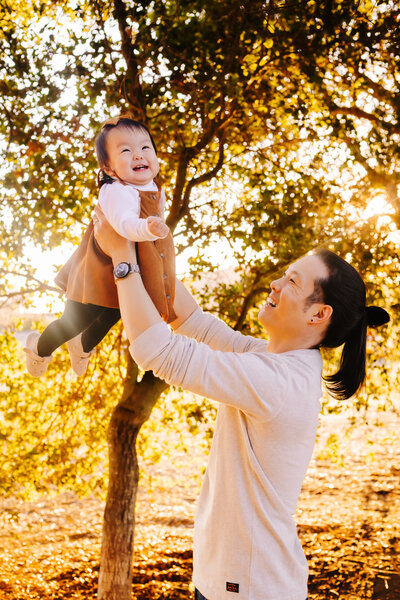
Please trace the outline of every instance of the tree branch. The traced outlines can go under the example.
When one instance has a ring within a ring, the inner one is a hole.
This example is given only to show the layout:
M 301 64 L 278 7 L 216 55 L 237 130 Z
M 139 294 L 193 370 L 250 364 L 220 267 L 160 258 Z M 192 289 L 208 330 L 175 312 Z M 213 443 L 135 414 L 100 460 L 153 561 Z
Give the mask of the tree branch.
M 223 165 L 225 156 L 224 153 L 224 147 L 225 135 L 223 129 L 218 136 L 219 142 L 218 158 L 216 163 L 213 168 L 199 176 L 192 178 L 187 184 L 183 196 L 182 202 L 175 216 L 175 223 L 171 218 L 171 225 L 168 216 L 167 223 L 171 228 L 173 230 L 178 222 L 180 220 L 189 213 L 189 209 L 190 195 L 193 188 L 207 181 L 209 181 L 215 177 L 221 169 Z
M 373 114 L 363 110 L 355 106 L 351 107 L 341 107 L 337 105 L 331 99 L 331 104 L 335 107 L 329 109 L 332 115 L 342 114 L 350 116 L 354 116 L 358 118 L 365 119 L 371 122 L 374 122 L 388 130 L 394 131 L 396 132 L 400 131 L 400 127 L 395 127 L 393 130 L 393 125 L 381 119 L 377 116 Z
M 373 92 L 374 97 L 380 101 L 389 104 L 397 111 L 398 107 L 398 101 L 395 94 L 386 89 L 384 86 L 370 78 L 365 72 L 361 72 L 357 65 L 356 67 L 355 74 L 360 81 L 364 79 Z
M 102 8 L 97 0 L 93 0 L 97 14 L 97 22 L 102 31 L 104 35 L 104 47 L 108 56 L 109 56 L 113 71 L 113 72 L 118 80 L 116 66 L 113 55 L 113 50 L 109 42 L 105 29 L 105 22 L 103 18 L 103 13 Z
M 269 290 L 265 287 L 260 287 L 252 290 L 245 298 L 241 309 L 240 314 L 233 328 L 234 329 L 240 331 L 243 329 L 243 325 L 248 312 L 255 297 L 262 293 L 267 293 Z
M 46 284 L 32 275 L 28 274 L 11 271 L 1 268 L 0 273 L 1 276 L 5 276 L 10 275 L 18 277 L 22 277 L 29 282 L 35 282 L 38 286 L 34 288 L 26 288 L 21 290 L 0 295 L 0 298 L 5 298 L 7 299 L 18 296 L 22 296 L 38 292 L 47 291 L 56 292 L 61 295 L 63 292 L 60 288 Z
M 128 22 L 128 15 L 126 7 L 122 0 L 114 0 L 114 16 L 118 23 L 121 37 L 121 51 L 127 66 L 127 74 L 124 78 L 121 85 L 124 96 L 128 103 L 139 111 L 141 119 L 144 123 L 147 123 L 147 117 L 145 108 L 145 104 L 142 86 L 139 79 L 139 69 L 137 61 L 134 54 L 134 48 L 130 33 L 130 28 Z

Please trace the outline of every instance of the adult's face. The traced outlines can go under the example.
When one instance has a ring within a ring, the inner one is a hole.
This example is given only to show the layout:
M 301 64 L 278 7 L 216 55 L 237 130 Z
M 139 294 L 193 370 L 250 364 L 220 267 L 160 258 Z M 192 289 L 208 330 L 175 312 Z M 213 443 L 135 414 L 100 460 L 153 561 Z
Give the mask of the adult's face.
M 328 277 L 328 271 L 323 261 L 318 256 L 310 255 L 298 260 L 290 266 L 282 277 L 272 282 L 270 295 L 259 313 L 259 321 L 269 334 L 271 339 L 283 338 L 287 340 L 296 339 L 308 333 L 316 333 L 318 338 L 317 327 L 326 326 L 326 318 L 330 316 L 331 309 L 328 315 L 322 303 L 315 303 L 308 306 L 306 301 L 314 291 L 314 281 Z

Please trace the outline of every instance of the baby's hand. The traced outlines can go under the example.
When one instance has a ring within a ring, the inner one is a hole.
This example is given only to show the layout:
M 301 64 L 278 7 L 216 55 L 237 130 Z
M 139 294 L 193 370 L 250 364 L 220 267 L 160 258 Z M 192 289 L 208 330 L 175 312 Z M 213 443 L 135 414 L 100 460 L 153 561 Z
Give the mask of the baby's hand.
M 169 227 L 165 223 L 160 217 L 151 216 L 147 218 L 148 228 L 150 233 L 160 238 L 164 238 L 168 235 L 169 231 Z

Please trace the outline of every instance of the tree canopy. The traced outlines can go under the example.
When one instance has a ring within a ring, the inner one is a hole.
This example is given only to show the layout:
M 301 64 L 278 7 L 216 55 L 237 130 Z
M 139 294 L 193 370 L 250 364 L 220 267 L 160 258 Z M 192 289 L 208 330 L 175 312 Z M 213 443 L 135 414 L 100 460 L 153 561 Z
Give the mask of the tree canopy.
M 128 110 L 150 127 L 159 151 L 163 182 L 167 192 L 168 223 L 174 233 L 178 251 L 188 258 L 189 279 L 202 301 L 238 329 L 257 332 L 256 306 L 279 270 L 315 246 L 327 245 L 349 259 L 362 272 L 367 284 L 369 301 L 381 300 L 395 319 L 398 313 L 399 264 L 398 249 L 400 219 L 399 198 L 399 12 L 396 3 L 379 1 L 266 1 L 259 0 L 142 1 L 30 2 L 6 0 L 0 10 L 0 86 L 0 140 L 3 156 L 0 196 L 1 273 L 0 292 L 5 300 L 15 282 L 10 273 L 23 275 L 22 293 L 52 288 L 52 281 L 39 282 L 28 251 L 31 243 L 54 249 L 62 242 L 77 243 L 96 203 L 96 163 L 92 141 L 102 120 Z M 203 273 L 218 270 L 226 251 L 233 269 L 226 281 L 218 275 L 208 284 Z
M 168 224 L 175 233 L 179 249 L 190 248 L 193 272 L 218 267 L 207 259 L 206 245 L 225 239 L 244 284 L 220 294 L 222 311 L 241 327 L 249 307 L 277 268 L 319 244 L 329 244 L 344 254 L 351 254 L 357 267 L 374 272 L 384 264 L 385 274 L 395 278 L 398 270 L 396 245 L 399 222 L 399 132 L 398 9 L 391 2 L 290 2 L 240 1 L 228 2 L 96 2 L 78 4 L 44 2 L 37 6 L 25 1 L 15 4 L 2 13 L 0 130 L 4 154 L 1 214 L 3 271 L 20 269 L 18 258 L 31 241 L 53 248 L 63 240 L 77 241 L 96 200 L 96 163 L 93 150 L 94 133 L 104 118 L 128 110 L 149 125 L 157 142 L 169 201 Z M 386 217 L 362 218 L 363 212 L 374 197 L 380 197 Z

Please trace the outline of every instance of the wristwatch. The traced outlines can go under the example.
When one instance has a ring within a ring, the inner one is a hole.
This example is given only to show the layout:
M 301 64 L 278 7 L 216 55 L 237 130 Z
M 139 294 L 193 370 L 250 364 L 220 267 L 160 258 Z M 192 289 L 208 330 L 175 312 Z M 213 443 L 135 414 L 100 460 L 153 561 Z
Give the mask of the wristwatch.
M 121 262 L 115 267 L 113 272 L 115 280 L 121 279 L 126 277 L 131 273 L 133 272 L 140 273 L 140 269 L 138 264 L 125 262 Z

